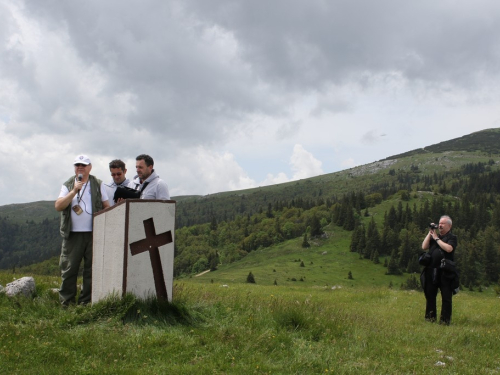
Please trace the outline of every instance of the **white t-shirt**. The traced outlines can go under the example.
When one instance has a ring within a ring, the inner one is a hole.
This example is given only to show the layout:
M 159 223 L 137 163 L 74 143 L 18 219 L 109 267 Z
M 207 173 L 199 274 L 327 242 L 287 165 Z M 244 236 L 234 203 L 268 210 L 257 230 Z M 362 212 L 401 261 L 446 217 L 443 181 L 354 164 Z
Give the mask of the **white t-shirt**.
M 74 232 L 90 232 L 93 230 L 92 221 L 92 212 L 91 189 L 91 185 L 88 180 L 87 182 L 73 199 L 71 203 L 71 231 Z M 103 202 L 108 200 L 108 196 L 103 182 L 100 187 Z M 63 184 L 58 198 L 67 196 L 69 192 L 68 188 Z M 79 216 L 72 208 L 78 204 L 78 200 L 79 194 L 81 198 L 79 205 L 83 211 Z
M 108 184 L 104 184 L 106 189 L 109 200 L 110 207 L 115 205 L 116 203 L 114 200 L 114 195 L 116 191 L 118 186 L 129 187 L 130 181 L 126 178 L 122 183 L 118 185 L 113 181 L 112 181 Z

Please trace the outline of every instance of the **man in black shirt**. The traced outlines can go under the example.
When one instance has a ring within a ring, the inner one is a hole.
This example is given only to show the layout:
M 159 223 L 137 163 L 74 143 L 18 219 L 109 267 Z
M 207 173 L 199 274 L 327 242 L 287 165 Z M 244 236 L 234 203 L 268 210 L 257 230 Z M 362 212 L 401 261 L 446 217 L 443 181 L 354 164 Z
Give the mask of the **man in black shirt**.
M 432 322 L 436 320 L 437 313 L 436 300 L 438 288 L 441 290 L 442 304 L 440 319 L 440 324 L 450 325 L 452 310 L 452 298 L 453 292 L 451 280 L 445 277 L 440 265 L 443 258 L 454 261 L 454 254 L 457 244 L 457 237 L 451 233 L 452 221 L 449 216 L 444 215 L 440 218 L 438 227 L 439 235 L 433 227 L 429 231 L 422 244 L 422 249 L 425 250 L 429 249 L 429 253 L 431 256 L 431 262 L 423 269 L 423 287 L 426 300 L 426 306 L 425 319 Z

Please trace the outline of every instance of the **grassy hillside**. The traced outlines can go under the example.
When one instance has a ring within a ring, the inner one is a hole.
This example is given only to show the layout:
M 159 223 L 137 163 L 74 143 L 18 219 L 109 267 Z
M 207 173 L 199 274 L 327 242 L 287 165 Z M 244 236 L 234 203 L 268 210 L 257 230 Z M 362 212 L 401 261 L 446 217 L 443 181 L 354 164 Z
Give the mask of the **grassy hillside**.
M 326 228 L 326 238 L 314 239 L 310 241 L 312 247 L 305 249 L 301 247 L 302 238 L 291 240 L 267 249 L 253 251 L 243 259 L 237 262 L 221 266 L 215 271 L 193 277 L 193 282 L 227 284 L 244 283 L 250 271 L 254 275 L 257 284 L 271 286 L 276 282 L 280 286 L 292 287 L 301 286 L 322 289 L 328 289 L 332 287 L 347 287 L 351 288 L 375 286 L 380 287 L 386 287 L 391 283 L 397 287 L 407 279 L 408 275 L 404 276 L 384 275 L 385 269 L 382 264 L 375 267 L 368 261 L 359 259 L 359 255 L 348 251 L 352 233 L 345 231 L 340 228 Z M 348 279 L 348 272 L 352 273 L 353 279 Z
M 160 373 L 187 374 L 397 374 L 423 373 L 428 374 L 490 374 L 498 372 L 500 357 L 498 298 L 461 292 L 454 299 L 453 321 L 451 326 L 443 326 L 423 321 L 424 298 L 421 293 L 381 287 L 322 289 L 300 284 L 291 287 L 233 283 L 226 287 L 216 283 L 201 284 L 188 280 L 175 284 L 173 306 L 155 301 L 141 302 L 129 296 L 121 300 L 111 299 L 92 306 L 63 309 L 58 306 L 57 297 L 51 290 L 58 282 L 58 278 L 36 277 L 37 291 L 33 299 L 19 298 L 11 299 L 0 293 L 0 359 L 3 373 L 42 374 L 76 373 L 81 374 L 156 374 Z M 0 283 L 4 284 L 12 279 L 12 274 L 0 273 Z
M 442 142 L 420 149 L 413 150 L 387 158 L 385 160 L 413 156 L 420 154 L 433 153 L 439 153 L 452 151 L 459 152 L 479 152 L 494 155 L 499 155 L 500 130 L 498 127 L 477 132 L 458 138 Z
M 54 201 L 37 201 L 39 202 L 34 202 L 22 204 L 15 204 L 0 206 L 0 217 L 6 218 L 13 223 L 20 224 L 26 223 L 28 221 L 33 221 L 36 223 L 41 223 L 45 218 L 50 220 L 59 217 L 59 213 L 54 209 Z

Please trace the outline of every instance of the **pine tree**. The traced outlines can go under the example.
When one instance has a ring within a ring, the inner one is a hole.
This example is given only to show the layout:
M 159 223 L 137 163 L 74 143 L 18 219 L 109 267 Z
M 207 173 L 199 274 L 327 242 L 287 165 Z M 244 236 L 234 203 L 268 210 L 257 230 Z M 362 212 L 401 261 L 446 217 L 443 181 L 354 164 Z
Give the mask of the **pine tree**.
M 485 231 L 482 237 L 482 263 L 484 268 L 485 280 L 492 283 L 497 283 L 499 279 L 499 262 L 499 236 L 493 227 L 488 227 Z
M 366 243 L 365 227 L 363 226 L 359 226 L 359 231 L 360 231 L 358 244 L 357 249 L 357 251 L 360 256 L 360 258 L 365 251 Z
M 354 229 L 356 225 L 356 221 L 354 217 L 354 214 L 353 209 L 351 206 L 347 205 L 346 210 L 346 215 L 345 220 L 343 226 L 344 229 L 350 231 Z
M 217 220 L 215 216 L 213 216 L 211 221 L 210 228 L 211 231 L 216 231 L 218 229 L 218 225 Z
M 463 285 L 470 287 L 478 282 L 478 278 L 479 274 L 476 262 L 478 258 L 476 254 L 475 247 L 475 240 L 467 245 L 463 244 L 461 246 L 464 252 L 461 257 L 463 260 L 460 267 L 460 280 Z
M 408 264 L 406 268 L 406 272 L 409 273 L 419 273 L 420 271 L 420 266 L 418 262 L 418 255 L 413 255 Z
M 250 271 L 247 277 L 246 282 L 249 283 L 256 283 L 254 276 L 251 271 Z
M 372 259 L 374 254 L 380 247 L 380 236 L 375 222 L 373 216 L 368 226 L 366 238 L 366 244 L 364 254 L 364 259 Z
M 350 248 L 350 252 L 356 252 L 358 241 L 359 243 L 359 234 L 358 236 L 359 231 L 357 227 L 353 232 L 351 236 Z
M 304 233 L 302 245 L 303 248 L 309 248 L 310 246 L 309 242 L 308 241 L 307 233 Z
M 270 202 L 268 205 L 268 206 L 267 210 L 266 215 L 268 218 L 273 218 L 274 216 L 272 212 L 272 206 Z
M 388 265 L 386 274 L 389 275 L 398 275 L 402 274 L 398 266 L 398 259 L 399 257 L 396 251 L 394 250 L 391 255 Z
M 396 227 L 397 223 L 397 214 L 395 209 L 393 205 L 392 205 L 386 217 L 385 226 L 387 226 L 392 229 L 393 229 Z
M 313 214 L 311 221 L 310 227 L 311 227 L 310 235 L 313 236 L 319 236 L 323 234 L 324 233 L 321 227 L 321 224 L 319 219 L 316 214 Z
M 400 232 L 401 245 L 399 249 L 400 258 L 399 259 L 398 265 L 400 269 L 406 269 L 411 259 L 413 251 L 412 250 L 410 242 L 410 236 L 409 231 L 405 229 Z

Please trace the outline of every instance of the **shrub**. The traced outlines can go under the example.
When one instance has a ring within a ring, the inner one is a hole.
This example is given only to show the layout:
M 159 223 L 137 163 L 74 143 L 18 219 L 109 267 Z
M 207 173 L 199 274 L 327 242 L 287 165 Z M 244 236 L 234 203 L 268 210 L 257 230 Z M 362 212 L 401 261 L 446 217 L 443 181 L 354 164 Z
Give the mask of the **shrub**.
M 247 277 L 246 282 L 249 283 L 256 283 L 253 273 L 250 271 Z
M 415 275 L 411 275 L 406 281 L 406 282 L 401 284 L 401 289 L 404 290 L 422 290 L 419 280 L 418 281 Z

